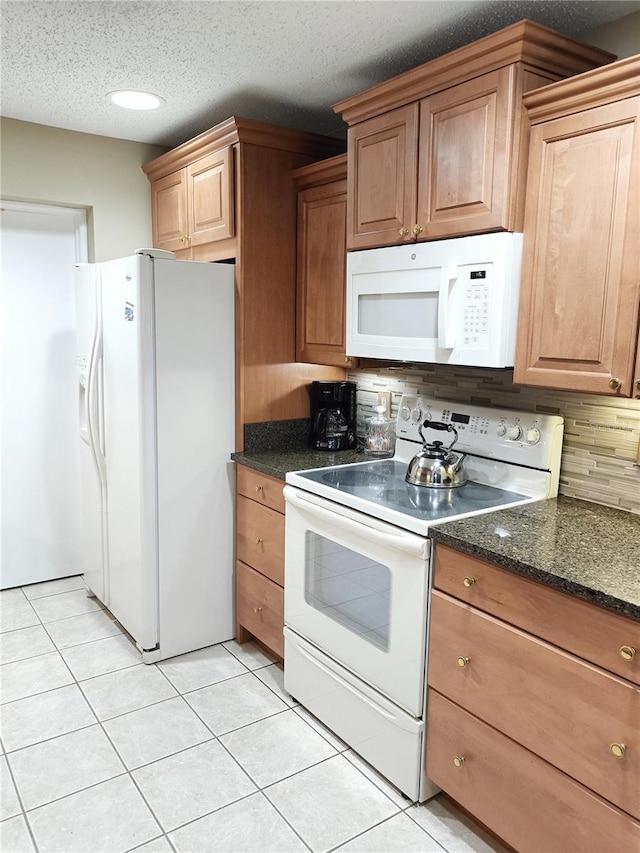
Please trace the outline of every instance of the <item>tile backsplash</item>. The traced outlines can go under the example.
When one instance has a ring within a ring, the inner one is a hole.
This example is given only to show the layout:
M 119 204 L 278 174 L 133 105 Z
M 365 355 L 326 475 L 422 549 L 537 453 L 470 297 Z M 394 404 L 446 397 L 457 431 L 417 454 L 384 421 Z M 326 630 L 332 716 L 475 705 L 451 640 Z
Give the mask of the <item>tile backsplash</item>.
M 640 401 L 518 386 L 513 385 L 513 371 L 433 365 L 400 365 L 375 371 L 352 369 L 347 377 L 358 385 L 359 434 L 363 429 L 364 418 L 372 413 L 372 407 L 377 405 L 377 391 L 390 391 L 392 395 L 392 413 L 395 417 L 402 392 L 421 393 L 439 398 L 563 415 L 565 426 L 559 489 L 560 493 L 640 514 L 640 466 L 638 460 L 640 437 Z

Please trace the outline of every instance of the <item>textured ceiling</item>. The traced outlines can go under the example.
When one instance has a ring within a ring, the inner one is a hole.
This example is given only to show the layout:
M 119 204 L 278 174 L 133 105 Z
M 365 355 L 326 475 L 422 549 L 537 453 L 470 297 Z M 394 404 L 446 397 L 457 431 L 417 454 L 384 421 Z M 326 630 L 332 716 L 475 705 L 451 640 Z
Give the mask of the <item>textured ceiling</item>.
M 234 114 L 327 134 L 343 135 L 343 121 L 331 111 L 332 103 L 525 17 L 576 36 L 640 9 L 634 0 L 380 0 L 157 0 L 2 0 L 0 7 L 2 26 L 2 116 L 112 137 L 175 146 Z M 167 103 L 155 112 L 125 112 L 106 101 L 107 92 L 123 88 L 143 89 L 161 95 Z

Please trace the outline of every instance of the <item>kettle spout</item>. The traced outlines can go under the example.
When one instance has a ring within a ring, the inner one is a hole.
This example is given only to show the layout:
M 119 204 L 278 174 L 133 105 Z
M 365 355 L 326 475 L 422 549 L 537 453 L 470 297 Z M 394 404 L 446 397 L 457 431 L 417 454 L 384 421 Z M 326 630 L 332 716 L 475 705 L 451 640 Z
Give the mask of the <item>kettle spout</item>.
M 452 472 L 457 473 L 460 469 L 465 458 L 467 454 L 465 453 L 457 454 L 458 458 L 450 467 Z

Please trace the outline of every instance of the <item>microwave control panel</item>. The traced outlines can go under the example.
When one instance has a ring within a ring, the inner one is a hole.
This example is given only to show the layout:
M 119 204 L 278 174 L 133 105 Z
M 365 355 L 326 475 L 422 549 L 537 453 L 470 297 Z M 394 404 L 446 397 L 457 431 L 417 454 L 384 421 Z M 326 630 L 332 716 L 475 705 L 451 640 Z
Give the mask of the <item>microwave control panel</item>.
M 492 264 L 488 264 L 482 267 L 474 266 L 462 267 L 463 282 L 463 314 L 462 343 L 465 348 L 486 347 L 489 336 L 489 314 Z

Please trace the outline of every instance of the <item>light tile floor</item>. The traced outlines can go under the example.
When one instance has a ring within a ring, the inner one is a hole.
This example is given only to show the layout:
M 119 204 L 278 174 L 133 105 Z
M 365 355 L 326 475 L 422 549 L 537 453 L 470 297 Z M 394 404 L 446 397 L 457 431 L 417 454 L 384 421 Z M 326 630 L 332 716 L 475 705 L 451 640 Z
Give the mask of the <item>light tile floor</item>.
M 115 851 L 198 853 L 325 851 L 451 852 L 504 850 L 441 797 L 419 806 L 409 802 L 283 691 L 282 669 L 255 646 L 232 641 L 149 666 L 144 664 L 127 634 L 96 600 L 85 596 L 81 579 L 76 577 L 1 592 L 0 755 L 0 847 L 4 853 Z

